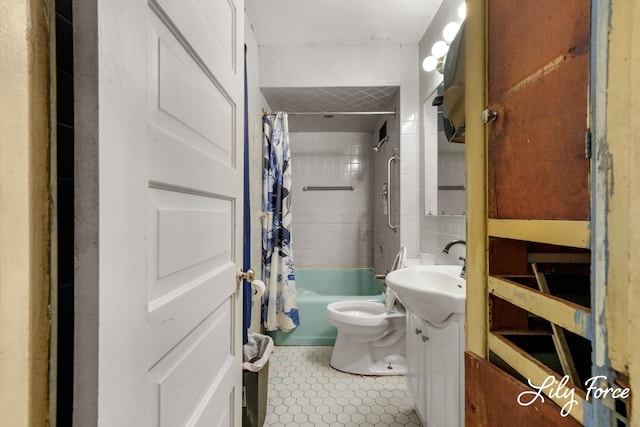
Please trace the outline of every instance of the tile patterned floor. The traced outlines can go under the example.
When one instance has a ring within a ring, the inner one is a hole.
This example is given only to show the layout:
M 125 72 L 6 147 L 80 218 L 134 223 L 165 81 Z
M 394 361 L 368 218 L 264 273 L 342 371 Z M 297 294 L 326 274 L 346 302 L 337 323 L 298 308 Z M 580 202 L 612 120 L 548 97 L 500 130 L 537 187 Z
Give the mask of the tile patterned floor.
M 404 376 L 363 376 L 344 373 L 333 369 L 329 365 L 332 347 L 300 346 L 275 346 L 269 364 L 269 377 L 267 406 L 265 426 L 281 427 L 302 426 L 373 426 L 377 427 L 396 426 L 417 427 L 421 425 L 414 409 L 414 403 L 408 392 Z

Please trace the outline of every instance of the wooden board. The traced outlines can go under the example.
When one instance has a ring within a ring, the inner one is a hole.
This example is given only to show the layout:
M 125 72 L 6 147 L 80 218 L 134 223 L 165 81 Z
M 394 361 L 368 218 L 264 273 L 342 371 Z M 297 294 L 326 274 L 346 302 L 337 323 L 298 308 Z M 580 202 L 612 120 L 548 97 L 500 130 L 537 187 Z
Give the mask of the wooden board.
M 534 219 L 585 220 L 589 218 L 589 160 L 585 156 L 585 137 L 587 129 L 590 25 L 589 2 L 582 0 L 550 0 L 542 2 L 535 0 L 490 0 L 488 10 L 488 77 L 489 109 L 498 112 L 498 119 L 489 125 L 489 217 L 505 219 Z
M 562 417 L 560 407 L 546 398 L 544 403 L 538 400 L 529 406 L 520 406 L 516 399 L 521 392 L 533 390 L 485 360 L 470 352 L 465 352 L 465 425 L 469 427 L 493 427 L 500 426 L 537 427 L 541 426 L 550 427 L 576 427 L 581 425 L 570 416 Z M 573 410 L 582 410 L 582 408 L 577 408 Z
M 489 275 L 500 275 L 527 274 L 528 270 L 527 255 L 527 247 L 526 242 L 495 238 L 490 238 L 489 243 Z M 494 297 L 490 294 L 489 299 L 490 308 L 489 310 L 490 326 L 491 330 L 500 329 L 508 329 L 513 328 L 522 330 L 527 328 L 528 324 L 528 317 L 526 311 L 502 299 Z

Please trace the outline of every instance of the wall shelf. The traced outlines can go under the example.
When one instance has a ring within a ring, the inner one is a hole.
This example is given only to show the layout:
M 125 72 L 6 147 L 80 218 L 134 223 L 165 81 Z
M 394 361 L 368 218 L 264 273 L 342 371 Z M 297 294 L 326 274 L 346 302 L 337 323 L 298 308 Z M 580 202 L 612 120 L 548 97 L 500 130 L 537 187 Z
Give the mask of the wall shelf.
M 518 240 L 531 241 L 550 244 L 579 248 L 589 248 L 590 236 L 590 221 L 548 220 L 499 219 L 489 218 L 487 222 L 488 236 Z

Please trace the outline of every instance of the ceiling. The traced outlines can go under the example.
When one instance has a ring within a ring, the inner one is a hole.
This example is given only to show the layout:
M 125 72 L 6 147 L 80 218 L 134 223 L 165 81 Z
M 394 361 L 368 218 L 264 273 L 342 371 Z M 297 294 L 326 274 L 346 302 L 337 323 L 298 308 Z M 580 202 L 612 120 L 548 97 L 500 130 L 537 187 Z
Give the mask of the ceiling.
M 369 0 L 245 0 L 245 10 L 253 28 L 259 45 L 359 44 L 380 43 L 418 43 L 426 30 L 443 0 L 395 0 L 391 1 Z M 398 87 L 379 87 L 324 88 L 262 88 L 265 99 L 273 111 L 386 111 Z M 290 132 L 372 132 L 381 120 L 381 116 L 335 116 L 331 119 L 321 116 L 292 116 L 288 119 Z
M 259 45 L 347 44 L 357 44 L 374 42 L 415 43 L 419 42 L 443 0 L 395 0 L 391 1 L 371 0 L 245 0 L 245 9 L 254 30 Z
M 273 111 L 302 112 L 355 112 L 394 111 L 392 100 L 399 90 L 398 86 L 383 86 L 379 87 L 315 87 L 293 88 L 261 88 L 265 99 Z M 384 116 L 374 115 L 335 115 L 328 117 L 321 115 L 290 115 L 289 120 L 289 132 L 372 132 Z

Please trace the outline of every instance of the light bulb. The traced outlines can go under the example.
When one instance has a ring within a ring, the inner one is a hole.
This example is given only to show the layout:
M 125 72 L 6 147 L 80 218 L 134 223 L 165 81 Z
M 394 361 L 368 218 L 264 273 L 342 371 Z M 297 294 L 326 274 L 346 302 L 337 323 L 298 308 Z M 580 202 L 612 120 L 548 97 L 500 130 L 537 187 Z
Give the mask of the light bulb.
M 422 66 L 424 70 L 428 72 L 433 71 L 437 67 L 438 61 L 435 57 L 431 56 L 427 56 L 423 61 Z
M 441 58 L 445 56 L 448 51 L 449 47 L 444 41 L 439 41 L 433 44 L 431 51 L 432 55 L 437 58 Z
M 466 3 L 462 3 L 458 10 L 458 15 L 463 21 L 466 17 Z
M 443 36 L 445 41 L 450 42 L 454 39 L 461 25 L 455 22 L 450 22 L 444 27 L 443 32 Z

